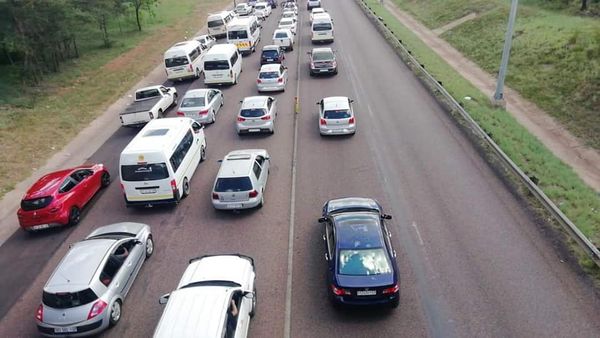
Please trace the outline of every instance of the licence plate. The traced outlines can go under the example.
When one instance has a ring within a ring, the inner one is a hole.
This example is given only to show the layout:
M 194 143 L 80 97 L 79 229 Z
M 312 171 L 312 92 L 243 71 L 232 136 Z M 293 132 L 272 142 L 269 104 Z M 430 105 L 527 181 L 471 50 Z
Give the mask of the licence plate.
M 139 191 L 141 192 L 139 193 L 144 194 L 155 194 L 157 191 L 157 189 L 144 189 Z
M 274 59 L 270 58 L 268 58 L 267 61 L 274 61 Z
M 357 291 L 357 296 L 369 296 L 376 295 L 376 291 L 374 290 L 359 290 L 361 291 Z
M 31 228 L 34 230 L 46 229 L 49 228 L 50 225 L 48 224 L 39 224 L 41 225 L 36 225 Z
M 77 332 L 77 327 L 56 327 L 58 328 L 54 328 L 54 332 L 57 333 L 72 333 Z
M 236 203 L 238 204 L 228 204 L 227 207 L 229 209 L 238 209 L 242 208 L 242 204 L 240 203 Z
M 328 70 L 326 69 L 323 69 L 319 70 L 319 72 L 328 72 Z
M 260 132 L 260 129 L 256 128 L 251 128 L 253 129 L 250 129 L 247 131 L 252 132 Z

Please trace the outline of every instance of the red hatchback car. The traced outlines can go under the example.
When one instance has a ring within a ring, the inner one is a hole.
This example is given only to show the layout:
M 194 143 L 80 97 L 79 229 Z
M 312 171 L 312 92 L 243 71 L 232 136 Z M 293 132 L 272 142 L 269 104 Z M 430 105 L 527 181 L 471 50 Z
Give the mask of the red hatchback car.
M 27 192 L 21 202 L 21 207 L 17 213 L 21 228 L 29 231 L 38 230 L 61 225 L 74 225 L 79 223 L 82 209 L 100 189 L 109 185 L 110 181 L 110 175 L 102 163 L 93 165 L 85 165 L 48 174 L 40 178 Z

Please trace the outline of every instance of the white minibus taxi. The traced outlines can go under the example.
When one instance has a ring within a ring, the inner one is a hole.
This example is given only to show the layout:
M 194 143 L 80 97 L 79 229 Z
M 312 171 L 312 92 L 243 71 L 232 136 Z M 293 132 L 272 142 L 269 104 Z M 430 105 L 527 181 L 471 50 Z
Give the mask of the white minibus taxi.
M 185 117 L 155 119 L 146 124 L 121 153 L 119 165 L 120 180 L 125 200 L 127 206 L 151 206 L 156 204 L 177 203 L 190 193 L 190 181 L 198 165 L 205 157 L 206 141 L 202 125 L 190 118 Z
M 243 53 L 251 53 L 255 51 L 260 39 L 261 27 L 256 16 L 252 15 L 252 16 L 241 18 L 236 18 L 229 23 L 227 27 L 227 35 L 228 43 L 231 43 L 237 46 L 238 50 Z
M 219 44 L 213 46 L 206 54 L 204 58 L 204 82 L 206 85 L 217 84 L 236 84 L 242 69 L 242 58 L 236 46 L 232 44 Z
M 227 24 L 237 16 L 233 11 L 221 11 L 221 12 L 208 15 L 207 22 L 208 34 L 217 38 L 224 37 L 227 35 Z
M 199 78 L 203 68 L 203 56 L 205 51 L 199 41 L 191 40 L 177 43 L 170 48 L 164 53 L 165 71 L 169 80 L 182 80 L 186 78 Z
M 314 14 L 311 29 L 311 42 L 334 42 L 334 37 L 333 22 L 329 14 L 325 13 Z

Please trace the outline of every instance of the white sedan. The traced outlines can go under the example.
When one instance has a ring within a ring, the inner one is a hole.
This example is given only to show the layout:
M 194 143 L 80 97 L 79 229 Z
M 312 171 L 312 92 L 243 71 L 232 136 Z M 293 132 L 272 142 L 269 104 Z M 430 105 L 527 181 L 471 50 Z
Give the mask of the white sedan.
M 294 34 L 296 34 L 297 30 L 297 25 L 296 21 L 292 18 L 282 18 L 279 23 L 278 29 L 288 29 Z
M 209 89 L 205 88 L 203 89 L 198 89 L 188 90 L 182 100 L 177 113 L 178 116 L 182 116 L 189 117 L 202 124 L 210 123 L 214 123 L 217 115 L 224 103 L 224 97 L 221 91 L 216 89 Z
M 288 76 L 287 67 L 280 64 L 264 64 L 261 68 L 258 75 L 257 82 L 257 88 L 259 92 L 270 91 L 285 91 L 285 88 L 287 81 Z
M 294 34 L 288 29 L 276 29 L 273 36 L 273 44 L 276 45 L 280 46 L 286 49 L 287 50 L 293 50 L 294 38 Z

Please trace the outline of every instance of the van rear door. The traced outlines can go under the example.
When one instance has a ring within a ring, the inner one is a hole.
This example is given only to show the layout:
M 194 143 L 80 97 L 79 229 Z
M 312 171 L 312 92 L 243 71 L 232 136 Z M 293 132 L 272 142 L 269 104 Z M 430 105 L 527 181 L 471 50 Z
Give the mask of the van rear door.
M 125 196 L 128 202 L 137 203 L 151 202 L 174 199 L 173 190 L 171 186 L 171 176 L 169 171 L 168 164 L 164 163 L 146 163 L 122 164 L 120 168 L 121 181 L 123 185 Z

